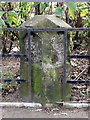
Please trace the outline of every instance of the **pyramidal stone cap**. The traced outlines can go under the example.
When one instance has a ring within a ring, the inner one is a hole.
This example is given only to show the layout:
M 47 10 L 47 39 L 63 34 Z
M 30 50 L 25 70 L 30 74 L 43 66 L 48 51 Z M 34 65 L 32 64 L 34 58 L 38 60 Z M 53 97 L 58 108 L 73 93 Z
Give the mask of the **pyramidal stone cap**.
M 54 15 L 34 15 L 36 16 L 32 18 L 21 25 L 21 27 L 25 27 L 36 28 L 71 28 L 71 26 L 62 20 L 58 17 L 57 17 Z

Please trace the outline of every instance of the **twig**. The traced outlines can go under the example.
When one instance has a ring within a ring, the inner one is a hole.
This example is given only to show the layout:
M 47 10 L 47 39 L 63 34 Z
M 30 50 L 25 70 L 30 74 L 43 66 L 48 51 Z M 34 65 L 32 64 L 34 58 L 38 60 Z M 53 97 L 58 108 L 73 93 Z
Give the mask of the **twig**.
M 88 64 L 85 69 L 80 73 L 79 74 L 74 80 L 75 80 L 79 77 L 85 72 L 88 67 Z

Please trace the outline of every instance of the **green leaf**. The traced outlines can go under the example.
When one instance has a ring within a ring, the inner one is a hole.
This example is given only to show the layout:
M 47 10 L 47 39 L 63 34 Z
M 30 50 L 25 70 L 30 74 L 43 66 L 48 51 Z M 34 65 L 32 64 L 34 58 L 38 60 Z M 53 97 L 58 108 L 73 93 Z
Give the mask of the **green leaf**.
M 17 17 L 17 13 L 14 11 L 8 11 L 8 15 L 10 15 L 16 17 Z
M 5 12 L 4 11 L 0 11 L 0 16 L 2 16 Z
M 33 8 L 34 7 L 35 7 L 39 4 L 41 3 L 39 2 L 34 2 Z
M 72 2 L 69 2 L 65 3 L 68 8 L 69 8 L 69 12 L 70 16 L 74 19 L 74 11 L 75 11 L 77 6 L 76 3 Z
M 7 21 L 9 24 L 12 24 L 13 20 L 12 21 L 12 16 L 8 16 Z
M 8 2 L 3 1 L 1 2 L 0 3 L 2 4 L 6 4 Z
M 40 4 L 40 13 L 42 13 L 45 9 L 47 6 L 46 4 Z
M 81 2 L 77 2 L 77 6 L 80 6 Z
M 17 23 L 17 19 L 14 17 L 12 17 L 12 21 L 16 24 Z
M 0 26 L 6 26 L 6 25 L 3 19 L 1 17 L 0 19 Z
M 86 16 L 87 12 L 86 10 L 83 10 L 80 15 L 82 17 Z
M 55 15 L 57 16 L 61 16 L 61 15 L 63 11 L 60 7 L 57 7 L 55 11 Z
M 26 7 L 28 3 L 26 2 L 21 2 L 21 5 L 25 8 Z
M 68 2 L 66 3 L 65 3 L 67 7 L 73 10 L 74 11 L 75 11 L 77 6 L 76 3 L 72 2 Z
M 74 18 L 74 11 L 71 9 L 69 9 L 69 13 L 72 18 L 73 20 Z
M 9 16 L 7 19 L 7 22 L 10 24 L 12 24 L 13 21 L 15 25 L 17 24 L 17 20 L 19 20 L 13 16 Z

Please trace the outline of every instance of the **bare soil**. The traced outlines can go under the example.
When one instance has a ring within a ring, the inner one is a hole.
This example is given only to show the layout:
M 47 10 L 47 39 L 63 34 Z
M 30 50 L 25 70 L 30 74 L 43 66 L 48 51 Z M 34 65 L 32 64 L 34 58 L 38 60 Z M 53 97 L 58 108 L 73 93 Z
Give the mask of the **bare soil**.
M 14 74 L 15 74 L 19 71 L 20 63 L 18 58 L 2 58 L 4 59 L 0 59 L 0 63 L 2 63 L 2 72 L 5 73 L 10 71 L 11 72 Z

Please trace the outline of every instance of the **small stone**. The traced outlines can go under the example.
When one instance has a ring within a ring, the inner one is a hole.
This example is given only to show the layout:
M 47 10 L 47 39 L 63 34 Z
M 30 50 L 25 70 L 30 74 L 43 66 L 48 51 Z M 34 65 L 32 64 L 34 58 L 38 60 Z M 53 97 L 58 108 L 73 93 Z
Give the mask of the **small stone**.
M 58 108 L 54 108 L 50 111 L 59 111 L 59 109 Z
M 43 110 L 41 109 L 36 109 L 35 111 L 39 112 Z
M 44 106 L 48 108 L 49 106 L 49 108 L 53 107 L 53 104 L 50 104 L 48 103 Z
M 61 113 L 61 115 L 66 115 L 67 116 L 69 114 L 65 113 Z

